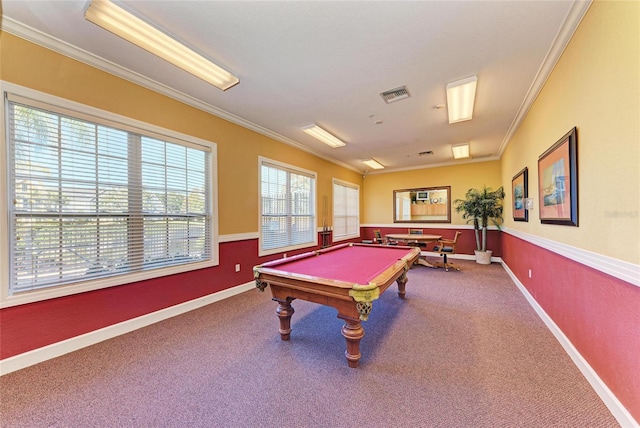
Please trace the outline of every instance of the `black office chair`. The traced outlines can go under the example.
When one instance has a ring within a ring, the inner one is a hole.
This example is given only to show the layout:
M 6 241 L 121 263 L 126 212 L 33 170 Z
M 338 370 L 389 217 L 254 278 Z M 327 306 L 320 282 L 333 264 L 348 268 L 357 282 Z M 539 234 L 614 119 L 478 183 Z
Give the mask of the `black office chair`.
M 460 269 L 452 263 L 448 262 L 446 255 L 455 254 L 456 250 L 456 244 L 458 238 L 463 232 L 457 231 L 453 239 L 442 239 L 438 240 L 436 245 L 433 249 L 433 251 L 439 253 L 443 258 L 443 262 L 437 262 L 433 263 L 434 267 L 445 267 L 445 271 L 447 271 L 451 268 L 459 271 Z

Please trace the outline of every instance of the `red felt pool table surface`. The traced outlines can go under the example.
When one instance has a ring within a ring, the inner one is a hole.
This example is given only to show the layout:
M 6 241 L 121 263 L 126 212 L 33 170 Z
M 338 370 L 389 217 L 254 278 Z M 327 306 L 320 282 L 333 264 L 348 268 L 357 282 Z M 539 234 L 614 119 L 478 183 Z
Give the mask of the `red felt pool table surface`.
M 407 279 L 406 273 L 418 258 L 420 251 L 415 247 L 384 246 L 357 244 L 342 244 L 336 246 L 270 262 L 254 267 L 255 286 L 263 291 L 269 284 L 273 300 L 279 303 L 276 313 L 280 320 L 280 332 L 282 340 L 289 340 L 291 331 L 291 317 L 295 311 L 291 304 L 296 298 L 333 307 L 338 311 L 338 317 L 346 321 L 341 331 L 347 342 L 345 354 L 350 367 L 358 367 L 361 354 L 358 346 L 365 333 L 360 321 L 367 320 L 372 308 L 372 303 L 395 281 L 398 285 L 398 296 L 404 298 Z
M 365 285 L 373 281 L 385 271 L 411 253 L 412 248 L 402 247 L 371 245 L 351 245 L 345 244 L 319 251 L 263 264 L 262 266 L 279 270 L 293 274 L 343 281 L 348 283 Z

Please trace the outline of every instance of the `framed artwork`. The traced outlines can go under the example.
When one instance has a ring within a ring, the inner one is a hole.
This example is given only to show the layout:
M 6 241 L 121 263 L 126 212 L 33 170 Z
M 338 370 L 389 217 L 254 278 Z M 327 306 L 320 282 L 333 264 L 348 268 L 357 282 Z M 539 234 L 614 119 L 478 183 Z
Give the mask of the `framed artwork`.
M 551 147 L 538 157 L 538 194 L 540 219 L 542 224 L 552 224 L 578 226 L 578 192 L 577 137 L 577 129 L 574 127 Z
M 521 221 L 528 222 L 528 211 L 526 205 L 526 200 L 528 197 L 528 168 L 526 167 L 515 175 L 512 180 L 512 208 L 514 221 Z

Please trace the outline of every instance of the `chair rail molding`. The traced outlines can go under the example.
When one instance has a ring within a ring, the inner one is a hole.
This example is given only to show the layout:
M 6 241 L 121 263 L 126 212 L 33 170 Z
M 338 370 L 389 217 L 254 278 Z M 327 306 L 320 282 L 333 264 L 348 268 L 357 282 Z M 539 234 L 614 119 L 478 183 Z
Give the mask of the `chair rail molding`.
M 407 229 L 412 228 L 435 229 L 440 229 L 461 230 L 468 229 L 472 230 L 474 229 L 473 225 L 461 224 L 463 225 L 436 223 L 395 223 L 385 224 L 379 223 L 381 224 L 360 224 L 360 228 L 386 228 Z M 487 230 L 499 230 L 496 226 L 489 226 Z
M 636 286 L 640 287 L 640 265 L 617 259 L 562 243 L 509 228 L 502 228 L 502 231 L 530 243 L 553 252 L 567 258 L 600 271 L 618 279 L 628 282 Z
M 241 241 L 246 240 L 259 239 L 259 232 L 248 232 L 246 233 L 241 233 L 231 234 L 219 235 L 219 243 L 232 242 Z

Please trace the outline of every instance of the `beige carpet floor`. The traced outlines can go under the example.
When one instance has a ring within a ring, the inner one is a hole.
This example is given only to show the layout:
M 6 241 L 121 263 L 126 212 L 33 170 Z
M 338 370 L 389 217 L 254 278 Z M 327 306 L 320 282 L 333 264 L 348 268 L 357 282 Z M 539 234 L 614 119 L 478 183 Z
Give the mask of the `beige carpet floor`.
M 398 299 L 394 285 L 375 303 L 369 320 L 364 322 L 365 334 L 361 344 L 362 358 L 358 369 L 349 369 L 344 356 L 345 344 L 335 310 L 303 301 L 294 300 L 291 341 L 280 341 L 275 303 L 268 292 L 254 290 L 0 378 L 0 426 L 5 427 L 529 427 L 618 427 L 613 417 L 499 264 L 483 266 L 460 260 L 461 272 L 416 267 L 409 272 L 406 300 Z

